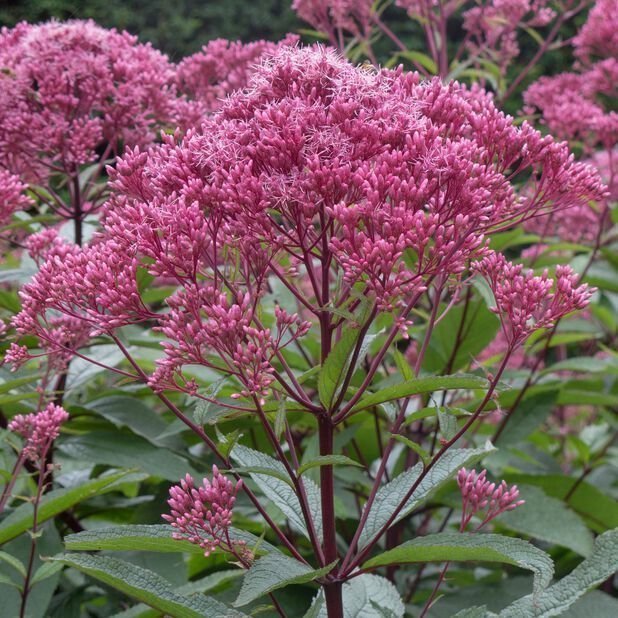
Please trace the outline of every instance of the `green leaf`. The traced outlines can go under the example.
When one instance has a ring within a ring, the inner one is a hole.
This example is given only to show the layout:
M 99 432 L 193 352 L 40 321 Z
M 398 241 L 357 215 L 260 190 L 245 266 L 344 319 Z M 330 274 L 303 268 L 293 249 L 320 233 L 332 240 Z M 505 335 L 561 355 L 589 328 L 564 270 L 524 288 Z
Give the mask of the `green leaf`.
M 427 70 L 430 74 L 435 75 L 438 73 L 437 65 L 432 58 L 421 52 L 412 50 L 405 51 L 402 51 L 395 54 L 392 61 L 391 66 L 395 64 L 401 58 L 417 63 Z
M 328 573 L 335 566 L 335 562 L 320 569 L 314 570 L 309 566 L 302 563 L 281 553 L 272 553 L 256 561 L 245 575 L 242 586 L 234 606 L 239 607 L 247 604 L 277 589 L 293 584 L 308 583 Z
M 420 483 L 411 497 L 394 521 L 399 521 L 428 499 L 430 495 L 445 483 L 463 466 L 470 466 L 495 450 L 493 446 L 488 442 L 484 447 L 475 449 L 448 449 Z M 423 471 L 423 464 L 419 463 L 412 468 L 404 472 L 378 490 L 376 497 L 359 540 L 359 548 L 363 548 L 387 522 Z
M 218 571 L 199 580 L 191 582 L 176 589 L 176 592 L 184 596 L 203 594 L 217 588 L 221 585 L 244 575 L 243 570 L 238 569 L 230 570 Z M 160 613 L 144 604 L 138 604 L 125 611 L 114 615 L 113 618 L 160 618 Z
M 178 594 L 170 584 L 158 575 L 151 571 L 127 562 L 105 556 L 81 554 L 62 554 L 51 559 L 74 568 L 162 612 L 177 618 L 202 618 L 206 616 L 215 616 L 225 618 L 246 618 L 245 615 L 212 598 L 201 596 L 185 596 Z
M 203 549 L 196 545 L 184 540 L 178 540 L 171 538 L 174 530 L 170 525 L 162 524 L 155 525 L 134 525 L 118 526 L 89 530 L 67 536 L 64 540 L 66 550 L 101 551 L 146 551 L 167 553 L 172 552 L 185 552 L 199 555 L 203 554 Z M 229 533 L 232 540 L 242 540 L 250 547 L 254 545 L 260 540 L 250 533 L 243 531 L 237 531 L 232 528 Z M 260 548 L 263 552 L 276 550 L 273 546 L 262 540 Z
M 51 577 L 63 569 L 63 564 L 56 562 L 45 562 L 37 569 L 31 581 L 31 585 L 34 585 Z
M 271 475 L 252 472 L 250 475 L 252 479 L 258 486 L 264 495 L 278 507 L 296 529 L 309 538 L 299 500 L 294 490 L 289 484 Z M 232 450 L 231 456 L 234 461 L 242 466 L 268 469 L 278 474 L 287 476 L 287 472 L 283 464 L 270 456 L 238 444 Z M 322 525 L 319 491 L 318 485 L 309 478 L 303 480 L 309 504 L 310 509 L 317 534 L 321 535 Z
M 124 482 L 143 480 L 144 475 L 137 475 L 129 470 L 106 474 L 76 487 L 65 489 L 58 489 L 44 495 L 39 505 L 37 521 L 41 523 L 68 509 L 77 504 L 90 498 L 115 489 Z M 18 507 L 5 518 L 0 525 L 0 544 L 5 543 L 32 528 L 33 518 L 33 509 L 32 504 L 26 503 Z
M 525 398 L 514 410 L 507 426 L 507 430 L 502 433 L 496 442 L 498 446 L 516 445 L 526 439 L 536 428 L 540 426 L 551 413 L 557 398 L 557 390 L 552 390 L 535 394 Z
M 26 569 L 23 563 L 16 557 L 4 551 L 0 551 L 0 560 L 5 562 L 15 569 L 17 572 L 25 578 L 26 576 Z
M 534 616 L 538 618 L 545 618 L 562 615 L 566 610 L 589 590 L 613 575 L 618 568 L 618 530 L 613 530 L 605 533 L 596 539 L 592 555 L 584 561 L 569 574 L 540 594 L 533 597 L 529 595 L 515 602 L 499 613 L 499 617 L 504 618 L 518 618 L 522 616 Z
M 75 459 L 113 466 L 130 468 L 137 467 L 154 477 L 163 478 L 169 481 L 177 481 L 182 478 L 188 473 L 194 476 L 198 474 L 184 458 L 160 446 L 156 446 L 139 436 L 121 432 L 103 431 L 98 431 L 66 439 L 57 446 L 63 453 Z
M 194 419 L 199 425 L 212 424 L 216 423 L 217 419 L 230 413 L 229 409 L 218 407 L 212 408 L 212 402 L 199 399 L 196 404 L 193 413 Z M 229 378 L 225 376 L 213 382 L 203 393 L 203 395 L 213 400 L 223 387 Z
M 454 373 L 470 365 L 471 361 L 491 343 L 499 329 L 499 320 L 483 300 L 473 300 L 466 305 L 461 304 L 451 308 L 445 316 L 434 329 L 423 362 L 423 370 L 432 374 L 447 372 Z
M 419 394 L 443 390 L 464 389 L 486 389 L 489 385 L 487 379 L 475 376 L 452 375 L 450 376 L 438 376 L 408 380 L 362 397 L 358 403 L 352 408 L 353 412 L 376 406 L 389 401 L 396 400 Z
M 455 416 L 448 411 L 448 409 L 439 406 L 436 408 L 439 424 L 440 432 L 445 440 L 450 440 L 457 434 L 457 420 Z
M 318 394 L 321 403 L 329 409 L 336 398 L 343 383 L 344 378 L 348 369 L 351 357 L 358 338 L 358 330 L 354 329 L 345 330 L 341 338 L 332 349 L 328 355 L 320 371 L 318 378 Z
M 344 583 L 342 589 L 344 613 L 344 618 L 404 618 L 405 608 L 397 588 L 389 581 L 383 577 L 371 574 L 363 574 Z M 327 614 L 324 599 L 323 592 L 320 592 L 314 601 L 309 611 L 304 618 L 327 618 Z
M 524 540 L 493 534 L 481 534 L 445 532 L 416 538 L 377 556 L 364 563 L 363 568 L 374 568 L 396 564 L 408 564 L 432 562 L 467 562 L 474 561 L 510 564 L 532 571 L 534 575 L 534 589 L 536 596 L 549 585 L 552 579 L 554 570 L 552 560 L 546 553 Z
M 431 455 L 424 449 L 418 444 L 414 442 L 405 436 L 400 434 L 391 434 L 392 438 L 397 441 L 405 445 L 416 453 L 425 465 L 430 461 Z
M 603 532 L 609 529 L 618 528 L 618 505 L 614 499 L 585 481 L 579 482 L 574 478 L 557 474 L 548 475 L 524 474 L 513 474 L 507 473 L 504 478 L 510 483 L 534 485 L 542 488 L 546 494 L 564 501 L 578 514 L 582 517 L 592 531 Z M 574 489 L 575 483 L 579 483 L 567 501 L 566 496 Z
M 289 485 L 294 490 L 294 485 L 292 480 L 286 470 L 281 471 L 281 470 L 263 466 L 238 466 L 233 468 L 233 472 L 240 474 L 248 474 L 252 475 L 255 474 L 266 475 L 282 481 Z
M 594 540 L 592 535 L 581 518 L 558 499 L 547 496 L 540 488 L 532 486 L 520 486 L 520 497 L 525 500 L 524 504 L 513 510 L 502 514 L 497 520 L 499 524 L 519 533 L 527 535 L 539 540 L 569 548 L 583 556 L 588 556 L 592 553 Z
M 362 464 L 344 455 L 326 455 L 324 456 L 319 456 L 311 460 L 304 463 L 299 467 L 298 472 L 299 476 L 308 470 L 317 467 L 333 465 L 347 465 L 351 466 L 362 467 Z

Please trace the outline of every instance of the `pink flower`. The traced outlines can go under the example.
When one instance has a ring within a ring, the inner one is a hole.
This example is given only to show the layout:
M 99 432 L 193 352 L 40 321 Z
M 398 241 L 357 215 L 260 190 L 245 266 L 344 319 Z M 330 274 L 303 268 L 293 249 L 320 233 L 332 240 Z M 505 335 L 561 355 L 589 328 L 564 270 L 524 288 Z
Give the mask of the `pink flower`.
M 19 177 L 0 168 L 0 226 L 7 224 L 15 211 L 27 209 L 33 204 L 33 200 L 25 194 L 27 187 L 20 181 Z
M 473 470 L 469 471 L 463 468 L 458 472 L 457 480 L 462 496 L 462 516 L 459 530 L 463 532 L 473 517 L 480 513 L 481 523 L 477 526 L 476 531 L 504 512 L 510 511 L 524 504 L 525 500 L 518 500 L 519 491 L 516 485 L 509 487 L 504 480 L 498 486 L 486 480 L 486 469 L 478 473 Z
M 114 191 L 105 208 L 102 233 L 86 248 L 72 248 L 60 257 L 54 248 L 38 274 L 22 293 L 23 309 L 14 323 L 19 333 L 49 334 L 51 316 L 59 313 L 86 322 L 94 332 L 109 332 L 121 326 L 146 321 L 164 335 L 164 352 L 149 383 L 155 389 L 195 390 L 195 384 L 182 375 L 184 366 L 198 364 L 230 376 L 238 387 L 235 396 L 265 399 L 281 367 L 282 349 L 306 334 L 325 306 L 346 307 L 359 292 L 370 310 L 391 312 L 404 333 L 407 326 L 405 310 L 436 277 L 459 280 L 472 261 L 487 254 L 486 236 L 540 214 L 603 198 L 602 182 L 591 168 L 574 162 L 566 145 L 542 136 L 528 124 L 514 125 L 482 90 L 436 80 L 422 83 L 418 74 L 355 67 L 335 53 L 319 47 L 301 48 L 283 47 L 255 68 L 247 89 L 235 93 L 195 131 L 165 137 L 159 146 L 130 149 L 110 173 Z M 146 306 L 135 281 L 142 270 L 177 287 L 166 299 L 166 312 Z M 272 278 L 281 279 L 303 309 L 288 313 L 277 307 L 277 299 L 265 301 Z
M 522 343 L 531 333 L 540 328 L 550 328 L 562 317 L 576 310 L 585 308 L 594 290 L 584 284 L 578 286 L 578 277 L 569 266 L 556 266 L 556 280 L 549 278 L 547 271 L 536 277 L 532 270 L 524 271 L 522 265 L 516 265 L 507 261 L 503 255 L 492 252 L 480 261 L 474 264 L 474 269 L 485 277 L 492 289 L 497 307 L 492 309 L 500 318 L 504 334 L 511 349 Z
M 146 144 L 154 140 L 160 128 L 171 119 L 175 112 L 174 70 L 167 58 L 147 44 L 138 44 L 136 37 L 124 32 L 103 29 L 91 21 L 72 21 L 64 23 L 53 21 L 36 25 L 21 23 L 11 29 L 3 28 L 0 32 L 0 158 L 4 166 L 27 182 L 44 184 L 49 175 L 57 172 L 72 173 L 75 167 L 97 160 L 99 147 L 110 144 L 116 153 L 123 144 Z
M 196 487 L 192 477 L 187 474 L 180 484 L 171 487 L 168 503 L 171 509 L 170 514 L 161 516 L 177 530 L 172 536 L 176 539 L 189 541 L 204 549 L 204 555 L 209 556 L 216 548 L 221 547 L 227 551 L 245 553 L 246 549 L 243 542 L 230 540 L 229 529 L 232 522 L 232 513 L 237 493 L 242 486 L 242 482 L 233 483 L 220 473 L 214 465 L 212 481 L 204 478 L 201 486 Z
M 300 18 L 307 22 L 317 30 L 329 34 L 332 41 L 337 41 L 336 30 L 343 30 L 357 37 L 364 38 L 369 35 L 373 5 L 372 0 L 293 0 L 292 7 L 297 13 Z
M 61 407 L 50 403 L 44 410 L 36 414 L 20 415 L 15 416 L 8 425 L 8 429 L 20 435 L 25 441 L 23 449 L 25 456 L 33 462 L 43 461 L 52 443 L 59 435 L 61 425 L 68 420 L 69 414 Z
M 223 39 L 212 40 L 199 52 L 183 59 L 177 67 L 176 80 L 179 91 L 187 95 L 190 100 L 185 106 L 184 112 L 179 117 L 180 124 L 185 127 L 198 126 L 206 114 L 218 109 L 227 95 L 246 86 L 254 69 L 264 57 L 276 53 L 281 47 L 295 45 L 299 39 L 296 35 L 289 35 L 277 43 L 260 40 L 246 44 L 239 41 L 233 42 Z
M 592 56 L 603 57 L 618 57 L 618 3 L 614 0 L 596 0 L 595 5 L 590 12 L 586 22 L 574 40 L 577 55 L 586 59 Z

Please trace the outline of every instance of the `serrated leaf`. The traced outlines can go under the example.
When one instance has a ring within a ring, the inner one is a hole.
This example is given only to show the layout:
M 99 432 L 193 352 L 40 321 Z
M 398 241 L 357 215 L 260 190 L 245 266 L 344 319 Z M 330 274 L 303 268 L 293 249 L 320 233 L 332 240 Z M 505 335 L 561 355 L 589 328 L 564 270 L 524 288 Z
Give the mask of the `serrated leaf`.
M 353 412 L 376 406 L 386 402 L 412 396 L 419 394 L 443 390 L 466 389 L 483 389 L 487 388 L 489 384 L 487 380 L 483 378 L 475 376 L 461 376 L 454 375 L 450 376 L 438 376 L 408 380 L 393 386 L 387 387 L 376 392 L 362 397 L 352 409 Z
M 444 532 L 417 538 L 385 552 L 364 563 L 363 568 L 374 568 L 395 564 L 407 564 L 433 562 L 447 562 L 474 561 L 509 564 L 529 570 L 534 573 L 534 589 L 536 596 L 548 586 L 552 579 L 554 570 L 552 560 L 546 553 L 524 540 L 493 534 L 481 534 Z
M 308 583 L 330 572 L 336 563 L 331 564 L 319 569 L 313 569 L 309 566 L 280 553 L 272 553 L 256 561 L 245 575 L 242 586 L 234 606 L 241 607 L 277 589 L 294 584 Z
M 269 475 L 257 473 L 250 473 L 251 478 L 258 486 L 264 495 L 276 505 L 289 520 L 296 530 L 309 537 L 298 498 L 295 492 L 286 482 Z M 230 455 L 234 461 L 242 466 L 249 467 L 267 468 L 287 476 L 287 472 L 282 463 L 267 455 L 244 446 L 236 444 Z M 322 528 L 319 488 L 311 479 L 307 478 L 303 480 L 316 532 L 320 537 Z
M 53 558 L 53 560 L 74 568 L 162 612 L 178 618 L 202 618 L 206 616 L 215 616 L 223 618 L 248 618 L 243 614 L 212 598 L 201 596 L 184 596 L 177 593 L 170 584 L 154 572 L 124 561 L 104 556 L 81 554 L 62 554 Z
M 219 417 L 224 416 L 230 413 L 230 409 L 220 408 L 213 408 L 212 402 L 199 399 L 196 404 L 193 413 L 195 421 L 200 425 L 213 424 L 217 421 Z M 209 398 L 214 399 L 224 385 L 228 378 L 226 376 L 215 381 L 205 390 L 204 395 Z
M 92 497 L 112 490 L 125 481 L 138 479 L 143 481 L 144 475 L 135 475 L 130 469 L 105 475 L 74 488 L 54 490 L 44 495 L 39 505 L 37 521 L 41 523 L 70 508 L 75 505 Z M 0 525 L 0 544 L 5 543 L 32 528 L 33 518 L 33 509 L 32 504 L 26 503 L 18 507 L 5 518 Z
M 446 409 L 440 406 L 439 405 L 436 409 L 439 424 L 440 432 L 445 440 L 451 440 L 456 435 L 457 429 L 457 419 Z
M 448 449 L 419 485 L 412 496 L 397 517 L 394 523 L 400 520 L 425 501 L 435 491 L 446 482 L 462 467 L 468 467 L 496 449 L 488 442 L 484 447 L 473 449 Z M 423 471 L 423 464 L 419 463 L 409 470 L 404 472 L 378 490 L 376 497 L 359 540 L 359 548 L 363 548 L 387 522 L 407 493 Z
M 326 455 L 324 456 L 319 456 L 311 460 L 304 463 L 299 467 L 298 472 L 299 476 L 310 469 L 327 465 L 344 465 L 362 467 L 362 464 L 344 455 Z
M 344 583 L 342 587 L 344 618 L 404 618 L 405 608 L 397 588 L 389 581 L 383 577 L 371 574 L 363 574 Z M 313 602 L 309 611 L 304 618 L 327 618 L 326 610 L 323 593 L 320 592 Z
M 497 521 L 501 525 L 522 534 L 530 536 L 539 540 L 569 548 L 583 556 L 588 556 L 592 553 L 594 542 L 592 535 L 581 518 L 566 506 L 562 501 L 548 496 L 539 488 L 532 486 L 519 486 L 520 496 L 526 503 L 513 510 L 502 514 Z
M 170 525 L 159 524 L 157 525 L 133 525 L 117 526 L 84 531 L 65 537 L 64 542 L 67 550 L 100 551 L 146 551 L 167 553 L 172 552 L 184 552 L 198 554 L 203 554 L 203 549 L 196 545 L 187 541 L 172 539 L 174 530 Z M 232 540 L 243 540 L 250 548 L 260 540 L 250 533 L 232 528 L 229 535 Z M 260 547 L 263 551 L 275 551 L 275 547 L 262 540 Z
M 188 583 L 176 589 L 176 592 L 184 596 L 188 596 L 198 594 L 203 594 L 212 590 L 231 580 L 237 579 L 245 574 L 241 569 L 232 570 L 218 571 L 199 580 Z M 160 613 L 144 604 L 140 603 L 124 611 L 114 615 L 113 618 L 160 618 Z
M 540 594 L 533 597 L 529 595 L 515 602 L 499 613 L 499 617 L 504 618 L 519 618 L 523 616 L 534 616 L 538 618 L 545 618 L 562 615 L 566 610 L 589 590 L 613 575 L 618 568 L 618 530 L 612 530 L 603 534 L 596 539 L 592 555 L 584 561 L 569 574 Z

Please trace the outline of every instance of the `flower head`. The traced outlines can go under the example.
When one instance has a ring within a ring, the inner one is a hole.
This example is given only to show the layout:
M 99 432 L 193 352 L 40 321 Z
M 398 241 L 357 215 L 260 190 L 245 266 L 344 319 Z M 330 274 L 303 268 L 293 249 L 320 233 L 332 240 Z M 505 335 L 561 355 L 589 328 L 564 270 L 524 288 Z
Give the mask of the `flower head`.
M 551 279 L 546 270 L 540 275 L 534 275 L 532 270 L 524 271 L 522 265 L 508 262 L 503 255 L 492 252 L 480 261 L 474 264 L 474 268 L 486 278 L 494 294 L 496 305 L 492 310 L 500 317 L 504 334 L 511 349 L 522 343 L 531 333 L 538 329 L 551 327 L 562 317 L 572 312 L 586 307 L 593 292 L 586 284 L 578 285 L 579 278 L 569 266 L 557 265 L 555 279 Z
M 243 543 L 230 540 L 229 532 L 236 495 L 242 484 L 240 480 L 235 484 L 220 473 L 214 465 L 212 480 L 203 479 L 202 485 L 196 487 L 193 478 L 187 474 L 180 484 L 171 487 L 168 503 L 171 509 L 170 514 L 161 515 L 175 529 L 174 538 L 187 540 L 203 549 L 206 557 L 221 545 L 226 551 L 244 551 Z
M 8 425 L 8 429 L 20 435 L 25 441 L 23 449 L 25 456 L 33 462 L 39 462 L 44 459 L 48 450 L 52 443 L 59 435 L 60 427 L 69 417 L 68 413 L 60 406 L 50 403 L 44 410 L 36 414 L 20 415 L 15 416 Z
M 71 172 L 74 168 L 98 159 L 97 149 L 109 144 L 115 153 L 125 144 L 145 144 L 153 141 L 161 127 L 172 118 L 175 112 L 174 70 L 166 57 L 147 44 L 138 44 L 135 37 L 127 33 L 101 28 L 91 21 L 51 22 L 34 25 L 22 23 L 11 29 L 3 28 L 0 32 L 0 156 L 3 166 L 20 176 L 24 182 L 41 184 L 50 174 L 60 169 Z
M 0 168 L 0 226 L 5 225 L 10 219 L 12 214 L 17 211 L 26 209 L 33 204 L 33 200 L 25 194 L 26 186 L 20 181 L 19 177 Z
M 476 528 L 477 530 L 502 513 L 512 510 L 524 504 L 525 500 L 518 500 L 519 491 L 516 485 L 508 487 L 504 480 L 498 486 L 486 480 L 486 469 L 479 472 L 462 468 L 457 474 L 457 481 L 462 497 L 462 515 L 460 531 L 464 532 L 472 517 L 481 513 L 481 524 Z

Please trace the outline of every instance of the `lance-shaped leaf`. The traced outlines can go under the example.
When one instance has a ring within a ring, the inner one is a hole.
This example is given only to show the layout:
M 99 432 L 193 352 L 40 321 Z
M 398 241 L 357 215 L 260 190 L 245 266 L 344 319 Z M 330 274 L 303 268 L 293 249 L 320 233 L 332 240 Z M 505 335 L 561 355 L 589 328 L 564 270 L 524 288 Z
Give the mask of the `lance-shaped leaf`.
M 174 528 L 166 524 L 158 525 L 125 525 L 89 530 L 70 535 L 64 538 L 65 547 L 69 550 L 96 551 L 102 550 L 115 551 L 148 551 L 165 553 L 174 552 L 185 552 L 199 554 L 203 554 L 204 550 L 197 545 L 184 540 L 177 540 L 173 538 Z M 273 546 L 248 532 L 231 528 L 229 532 L 231 540 L 245 542 L 250 549 L 259 543 L 260 551 L 264 553 L 276 550 Z
M 96 479 L 87 482 L 77 487 L 55 490 L 44 495 L 39 505 L 37 520 L 40 524 L 47 520 L 77 504 L 97 495 L 113 490 L 125 482 L 132 482 L 146 478 L 145 474 L 139 474 L 125 470 L 104 475 Z M 33 519 L 33 504 L 27 503 L 20 506 L 4 519 L 0 525 L 0 545 L 18 536 L 32 527 Z
M 201 596 L 185 596 L 178 594 L 170 584 L 154 572 L 118 559 L 102 556 L 83 554 L 62 554 L 51 559 L 72 567 L 158 610 L 175 618 L 202 618 L 206 616 L 215 616 L 223 618 L 247 618 L 245 614 L 231 608 L 212 598 Z
M 589 590 L 613 575 L 618 569 L 618 528 L 600 535 L 596 540 L 593 553 L 569 574 L 537 596 L 529 595 L 515 602 L 499 613 L 500 618 L 518 618 L 522 616 L 535 616 L 535 618 L 545 618 L 562 615 L 566 610 Z
M 489 385 L 487 380 L 477 376 L 455 375 L 439 376 L 411 379 L 392 386 L 387 387 L 376 392 L 362 397 L 352 409 L 353 412 L 382 404 L 386 402 L 424 393 L 444 390 L 465 389 L 486 389 Z
M 510 564 L 532 571 L 534 575 L 534 591 L 536 596 L 550 584 L 554 571 L 552 559 L 545 553 L 525 540 L 494 534 L 453 533 L 447 532 L 420 537 L 385 552 L 364 563 L 363 568 L 374 568 L 396 564 L 404 564 L 434 562 L 462 562 L 475 561 Z
M 271 553 L 255 562 L 245 575 L 239 595 L 234 605 L 238 607 L 245 605 L 277 589 L 293 584 L 308 583 L 326 574 L 334 567 L 335 563 L 319 569 L 313 569 L 309 566 L 280 553 Z
M 394 521 L 395 523 L 403 518 L 429 498 L 431 494 L 444 484 L 462 467 L 472 465 L 489 453 L 496 450 L 488 441 L 484 447 L 475 449 L 449 449 L 430 470 L 420 483 L 404 507 Z M 404 472 L 382 487 L 378 491 L 359 540 L 359 548 L 364 547 L 387 522 L 424 470 L 423 463 L 419 463 L 409 470 Z
M 282 463 L 267 455 L 238 444 L 232 450 L 231 457 L 238 464 L 249 469 L 255 468 L 271 470 L 276 475 L 250 472 L 251 478 L 258 486 L 264 495 L 279 508 L 295 528 L 309 538 L 299 500 L 291 485 L 277 477 L 283 476 L 288 477 L 287 471 Z M 319 493 L 319 489 L 315 482 L 308 478 L 304 478 L 303 481 L 312 517 L 317 535 L 321 535 L 322 526 Z

